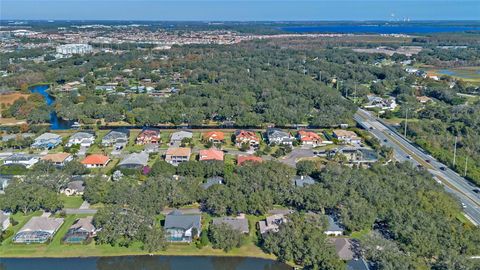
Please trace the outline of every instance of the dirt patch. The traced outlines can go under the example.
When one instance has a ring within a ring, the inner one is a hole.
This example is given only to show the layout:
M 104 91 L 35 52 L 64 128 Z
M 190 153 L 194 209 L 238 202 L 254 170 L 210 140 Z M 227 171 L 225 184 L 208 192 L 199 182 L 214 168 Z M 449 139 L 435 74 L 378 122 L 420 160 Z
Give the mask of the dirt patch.
M 14 93 L 10 93 L 6 94 L 0 94 L 0 104 L 10 105 L 12 104 L 18 99 L 22 98 L 22 97 L 26 99 L 30 96 L 30 94 Z
M 14 118 L 4 118 L 0 117 L 0 125 L 18 125 L 26 123 L 26 121 L 24 120 L 18 120 Z

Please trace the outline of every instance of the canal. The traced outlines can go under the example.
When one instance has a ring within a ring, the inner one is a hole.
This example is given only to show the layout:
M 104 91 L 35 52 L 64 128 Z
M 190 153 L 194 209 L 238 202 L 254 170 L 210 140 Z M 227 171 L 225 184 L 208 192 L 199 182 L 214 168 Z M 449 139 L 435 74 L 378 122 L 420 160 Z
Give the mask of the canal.
M 62 119 L 58 117 L 56 112 L 55 112 L 52 107 L 52 110 L 50 114 L 50 129 L 53 130 L 61 130 L 70 129 L 73 124 L 73 121 L 69 121 Z M 48 106 L 52 106 L 55 102 L 55 98 L 48 93 L 49 85 L 38 85 L 30 88 L 30 92 L 35 93 L 41 94 L 44 98 L 45 102 Z
M 193 256 L 122 256 L 120 257 L 98 257 L 76 258 L 0 258 L 0 270 L 29 270 L 33 269 L 38 270 L 136 270 L 286 270 L 292 268 L 281 262 L 257 258 L 233 257 Z

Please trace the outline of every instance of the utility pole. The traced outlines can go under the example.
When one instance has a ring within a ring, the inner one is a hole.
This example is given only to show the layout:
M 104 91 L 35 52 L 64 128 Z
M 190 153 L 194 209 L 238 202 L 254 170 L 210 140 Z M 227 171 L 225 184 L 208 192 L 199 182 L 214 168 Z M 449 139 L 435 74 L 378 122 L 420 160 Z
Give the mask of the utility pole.
M 456 156 L 457 140 L 457 136 L 455 136 L 454 152 L 453 161 L 453 167 L 455 167 L 456 163 Z
M 465 162 L 464 177 L 466 177 L 467 173 L 467 168 L 468 160 L 468 156 L 467 154 Z
M 406 108 L 405 117 L 405 121 L 404 134 L 405 139 L 407 136 L 407 129 L 408 113 L 408 108 Z

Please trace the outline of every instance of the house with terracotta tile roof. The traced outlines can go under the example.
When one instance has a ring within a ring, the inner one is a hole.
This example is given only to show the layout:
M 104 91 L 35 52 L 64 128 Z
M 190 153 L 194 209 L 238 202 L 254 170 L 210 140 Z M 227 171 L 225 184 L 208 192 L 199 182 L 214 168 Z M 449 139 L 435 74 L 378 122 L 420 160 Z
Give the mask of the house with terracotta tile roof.
M 146 128 L 142 130 L 142 132 L 137 136 L 136 141 L 136 143 L 141 145 L 148 144 L 157 144 L 161 143 L 161 141 L 160 130 L 155 128 Z
M 299 130 L 297 134 L 297 138 L 302 144 L 303 145 L 317 146 L 321 145 L 323 141 L 321 137 L 316 133 L 312 131 L 303 130 Z
M 235 138 L 235 143 L 237 147 L 241 147 L 243 144 L 247 144 L 254 148 L 258 147 L 260 142 L 260 138 L 256 132 L 247 130 L 238 130 L 234 132 Z
M 206 141 L 214 143 L 223 143 L 225 138 L 224 137 L 224 133 L 220 131 L 211 131 L 203 134 L 203 139 Z
M 237 157 L 237 165 L 240 166 L 244 164 L 246 162 L 259 163 L 263 162 L 262 158 L 257 156 L 251 155 L 240 155 L 238 156 Z
M 223 161 L 224 159 L 224 155 L 223 151 L 215 149 L 207 149 L 203 150 L 200 150 L 199 153 L 199 160 L 202 161 L 215 160 L 219 161 Z
M 109 157 L 101 154 L 92 154 L 83 159 L 81 162 L 84 165 L 88 168 L 94 168 L 105 167 L 111 161 Z
M 183 162 L 189 161 L 191 154 L 191 150 L 190 148 L 182 147 L 172 147 L 168 149 L 167 150 L 165 156 L 165 161 L 175 166 Z
M 52 163 L 57 166 L 63 166 L 67 163 L 73 160 L 73 156 L 71 154 L 61 152 L 63 153 L 56 153 L 48 154 L 42 157 L 41 160 L 47 161 Z

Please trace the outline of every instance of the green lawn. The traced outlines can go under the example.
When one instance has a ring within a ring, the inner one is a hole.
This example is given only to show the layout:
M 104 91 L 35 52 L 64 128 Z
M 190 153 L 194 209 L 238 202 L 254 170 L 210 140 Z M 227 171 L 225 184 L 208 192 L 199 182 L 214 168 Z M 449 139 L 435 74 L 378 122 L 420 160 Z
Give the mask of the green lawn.
M 146 255 L 148 253 L 142 249 L 142 244 L 138 242 L 127 248 L 107 245 L 97 245 L 93 242 L 87 245 L 66 245 L 61 243 L 61 240 L 75 220 L 82 216 L 76 215 L 68 215 L 65 219 L 64 223 L 49 244 L 32 244 L 28 245 L 18 244 L 14 244 L 10 242 L 11 238 L 5 240 L 0 247 L 0 254 L 5 257 L 71 257 L 94 256 Z M 255 226 L 256 222 L 263 217 L 248 216 L 251 231 L 246 242 L 242 247 L 234 249 L 227 253 L 222 250 L 214 249 L 210 246 L 198 249 L 194 243 L 188 244 L 170 244 L 166 251 L 157 252 L 154 254 L 163 255 L 222 256 L 236 256 L 255 257 L 271 259 L 275 259 L 274 255 L 264 253 L 259 247 L 255 245 L 256 241 Z M 16 233 L 33 215 L 40 215 L 40 211 L 26 216 L 19 214 L 13 215 L 20 223 L 13 228 Z M 208 225 L 211 218 L 204 213 L 204 229 L 208 229 Z M 159 214 L 158 220 L 165 218 Z
M 61 200 L 62 200 L 64 204 L 64 208 L 79 208 L 83 202 L 83 200 L 81 196 L 67 196 L 63 194 L 61 196 Z

